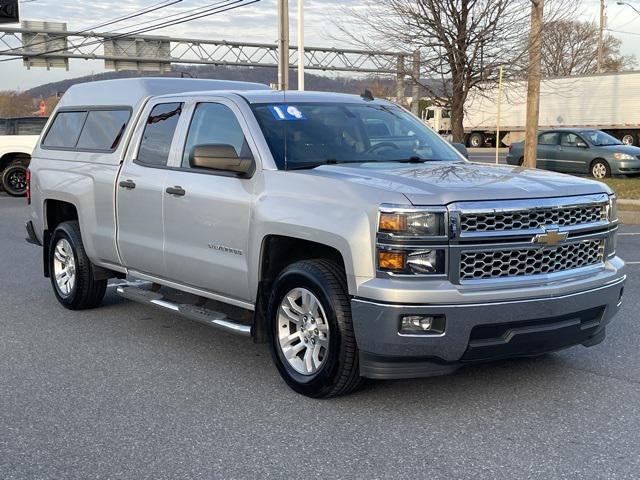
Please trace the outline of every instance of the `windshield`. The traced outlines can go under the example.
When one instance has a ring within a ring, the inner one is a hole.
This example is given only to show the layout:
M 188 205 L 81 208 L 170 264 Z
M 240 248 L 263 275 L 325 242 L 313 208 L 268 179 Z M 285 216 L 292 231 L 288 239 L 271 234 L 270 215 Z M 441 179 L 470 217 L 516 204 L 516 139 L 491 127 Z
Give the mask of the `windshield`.
M 460 157 L 444 140 L 414 117 L 398 107 L 391 105 L 336 103 L 300 103 L 296 104 L 254 104 L 252 108 L 279 169 L 312 168 L 319 165 L 330 163 L 408 161 L 461 161 Z
M 589 131 L 581 131 L 580 134 L 589 141 L 592 145 L 597 146 L 602 146 L 619 145 L 623 144 L 619 140 L 608 134 L 601 131 L 595 130 Z

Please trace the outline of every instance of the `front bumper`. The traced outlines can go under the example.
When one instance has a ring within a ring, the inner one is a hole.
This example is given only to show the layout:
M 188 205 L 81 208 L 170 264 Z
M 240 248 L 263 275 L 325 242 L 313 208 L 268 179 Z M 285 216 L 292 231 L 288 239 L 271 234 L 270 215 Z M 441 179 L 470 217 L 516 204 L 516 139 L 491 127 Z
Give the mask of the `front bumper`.
M 615 161 L 615 160 L 610 162 L 612 174 L 617 175 L 623 175 L 636 174 L 640 173 L 640 160 L 631 160 Z
M 355 333 L 360 352 L 360 372 L 363 377 L 382 379 L 422 377 L 448 373 L 466 363 L 510 357 L 536 355 L 580 344 L 591 346 L 604 340 L 605 328 L 619 309 L 626 276 L 620 268 L 615 276 L 600 286 L 562 295 L 550 296 L 541 294 L 539 298 L 514 299 L 468 304 L 394 304 L 355 298 L 352 302 L 352 314 Z M 398 331 L 402 315 L 446 315 L 445 333 L 440 335 L 401 335 Z

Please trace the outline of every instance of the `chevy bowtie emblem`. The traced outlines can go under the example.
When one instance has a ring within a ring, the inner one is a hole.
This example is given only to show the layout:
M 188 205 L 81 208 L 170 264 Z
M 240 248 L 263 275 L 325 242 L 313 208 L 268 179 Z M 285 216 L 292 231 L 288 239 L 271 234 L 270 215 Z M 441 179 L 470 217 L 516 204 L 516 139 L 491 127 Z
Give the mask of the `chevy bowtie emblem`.
M 568 235 L 568 232 L 561 232 L 557 229 L 550 229 L 545 231 L 545 233 L 536 235 L 533 239 L 533 243 L 539 244 L 545 246 L 554 246 L 567 239 Z

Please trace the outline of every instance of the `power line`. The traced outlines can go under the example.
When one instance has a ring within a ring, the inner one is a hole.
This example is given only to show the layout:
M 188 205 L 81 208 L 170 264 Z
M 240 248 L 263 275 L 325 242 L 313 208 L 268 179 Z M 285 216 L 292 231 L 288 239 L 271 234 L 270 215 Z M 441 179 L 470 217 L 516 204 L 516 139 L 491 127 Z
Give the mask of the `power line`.
M 102 39 L 96 40 L 82 44 L 83 47 L 102 44 L 106 41 L 116 40 L 123 37 L 127 37 L 180 24 L 232 10 L 259 2 L 260 0 L 253 0 L 239 5 L 238 4 L 245 0 L 234 0 L 226 5 L 218 6 L 222 3 L 229 2 L 227 0 L 208 5 L 207 10 L 196 14 L 184 15 L 175 19 L 161 22 L 161 23 L 133 31 L 119 33 L 115 35 Z M 54 50 L 26 55 L 21 55 L 24 57 L 35 58 L 66 51 L 69 48 L 60 48 Z M 0 63 L 19 59 L 20 57 L 6 59 L 0 60 Z M 211 7 L 211 5 L 219 5 L 215 7 Z
M 109 21 L 86 28 L 79 31 L 75 31 L 72 33 L 77 34 L 86 33 L 96 29 L 135 18 L 170 6 L 181 2 L 184 0 L 172 0 L 167 3 L 168 0 L 163 0 L 163 1 L 142 9 L 135 11 L 130 14 L 121 16 Z M 26 45 L 29 47 L 45 44 L 57 38 L 55 37 L 46 40 Z M 0 51 L 0 54 L 3 54 L 18 49 L 8 49 Z M 25 48 L 24 44 L 22 48 Z
M 606 31 L 620 34 L 633 35 L 640 35 L 640 32 L 634 32 L 624 31 L 609 29 L 605 29 Z

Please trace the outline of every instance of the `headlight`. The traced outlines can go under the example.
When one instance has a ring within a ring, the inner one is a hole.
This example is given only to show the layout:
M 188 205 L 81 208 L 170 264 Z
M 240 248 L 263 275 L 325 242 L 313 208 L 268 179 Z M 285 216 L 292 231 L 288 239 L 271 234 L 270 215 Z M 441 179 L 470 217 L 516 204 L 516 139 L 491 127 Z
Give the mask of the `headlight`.
M 635 160 L 635 157 L 632 155 L 625 153 L 614 153 L 613 155 L 614 159 L 619 160 Z
M 608 220 L 611 222 L 616 221 L 618 220 L 617 207 L 617 198 L 615 194 L 609 196 L 609 204 L 607 214 Z
M 380 213 L 378 229 L 379 233 L 408 237 L 441 237 L 445 236 L 445 214 L 444 210 L 418 209 L 388 206 L 383 205 L 380 209 Z

